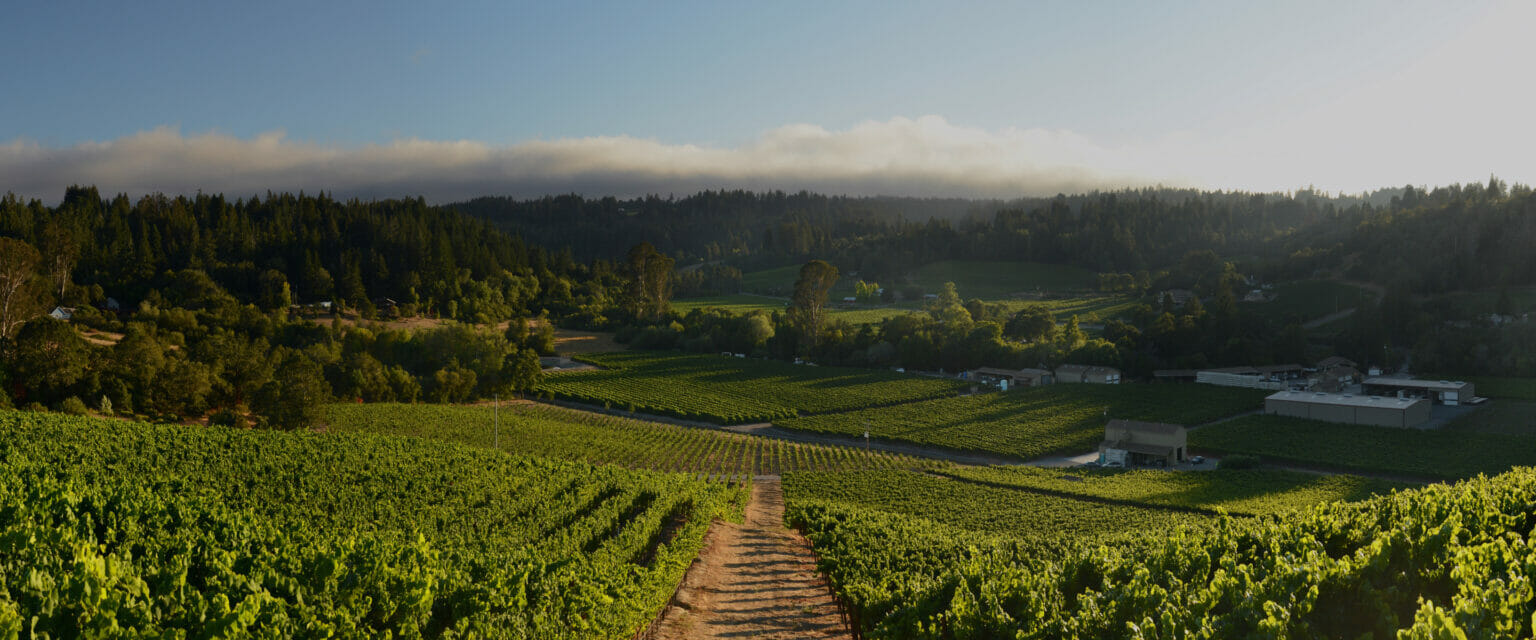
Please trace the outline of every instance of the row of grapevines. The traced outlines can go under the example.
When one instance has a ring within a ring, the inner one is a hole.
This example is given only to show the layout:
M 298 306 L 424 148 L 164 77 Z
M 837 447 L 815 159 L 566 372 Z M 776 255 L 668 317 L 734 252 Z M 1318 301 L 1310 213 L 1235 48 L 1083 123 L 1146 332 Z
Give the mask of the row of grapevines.
M 786 475 L 782 483 L 786 501 L 831 501 L 876 510 L 919 517 L 963 529 L 1029 538 L 1091 538 L 1127 532 L 1164 529 L 1186 524 L 1198 524 L 1211 519 L 1207 516 L 1167 509 L 1089 502 L 962 481 L 926 473 L 902 471 L 862 471 L 834 473 L 803 472 Z
M 1189 434 L 1189 446 L 1203 451 L 1257 455 L 1264 459 L 1425 478 L 1452 479 L 1466 478 L 1481 473 L 1496 473 L 1521 465 L 1536 465 L 1536 441 L 1524 436 L 1464 431 L 1425 430 L 1342 424 L 1270 415 L 1246 417 L 1200 429 Z
M 1056 495 L 1136 504 L 1206 510 L 1223 510 L 1234 515 L 1262 515 L 1307 508 L 1322 502 L 1359 500 L 1409 486 L 1383 480 L 1345 475 L 1322 475 L 1270 469 L 1242 470 L 1214 470 L 1196 473 L 1172 473 L 1160 470 L 1052 469 L 1024 466 L 996 467 L 957 467 L 942 471 L 945 476 Z
M 445 442 L 355 434 L 272 433 L 160 425 L 5 411 L 0 416 L 0 542 L 0 583 L 0 632 L 10 615 L 53 637 L 82 637 L 112 626 L 145 635 L 229 636 L 245 627 L 256 636 L 304 635 L 546 638 L 627 638 L 648 623 L 669 599 L 715 517 L 738 517 L 742 490 L 683 476 L 503 454 Z
M 867 429 L 872 436 L 960 450 L 1005 454 L 1027 459 L 1055 453 L 1079 453 L 1093 449 L 1102 438 L 1104 424 L 1110 417 L 1194 425 L 1259 408 L 1265 392 L 1204 385 L 1158 385 L 1136 384 L 1112 385 L 1059 384 L 1038 388 L 943 399 L 834 414 L 775 420 L 777 426 L 814 432 L 859 436 Z
M 1530 537 L 1536 526 L 1536 470 L 1524 468 L 1500 476 L 1398 492 L 1357 503 L 1325 503 L 1300 512 L 1242 520 L 1220 519 L 1214 526 L 1178 527 L 1091 545 L 1060 540 L 1058 551 L 1012 545 L 997 537 L 979 540 L 956 535 L 928 521 L 819 500 L 789 503 L 787 519 L 810 537 L 837 592 L 869 638 L 970 638 L 993 637 L 1086 639 L 1149 638 L 1387 638 L 1530 637 L 1536 620 L 1536 549 Z
M 768 421 L 804 413 L 825 413 L 924 400 L 954 395 L 967 386 L 954 380 L 921 377 L 876 370 L 802 366 L 767 360 L 646 352 L 623 352 L 582 356 L 583 360 L 602 366 L 605 370 L 559 373 L 547 376 L 536 391 L 554 398 L 609 406 L 613 408 L 726 424 Z
M 858 469 L 934 468 L 946 466 L 936 461 L 850 447 L 794 443 L 713 430 L 675 426 L 528 403 L 508 403 L 497 412 L 488 406 L 364 404 L 339 404 L 326 407 L 324 419 L 331 430 L 442 439 L 485 447 L 496 445 L 510 452 L 622 465 L 628 467 L 697 474 L 708 478 L 744 479 L 754 475 L 772 475 L 801 470 L 832 471 Z

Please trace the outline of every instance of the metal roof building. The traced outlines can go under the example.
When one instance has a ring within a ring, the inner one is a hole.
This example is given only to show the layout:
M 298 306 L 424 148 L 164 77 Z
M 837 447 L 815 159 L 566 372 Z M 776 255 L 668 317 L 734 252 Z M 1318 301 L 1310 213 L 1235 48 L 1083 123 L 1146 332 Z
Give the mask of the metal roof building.
M 1419 427 L 1430 420 L 1431 403 L 1422 399 L 1323 393 L 1319 392 L 1281 391 L 1267 397 L 1265 401 L 1265 413 L 1270 414 L 1340 423 L 1393 427 Z
M 1475 387 L 1473 383 L 1460 381 L 1438 381 L 1397 378 L 1371 377 L 1361 382 L 1363 391 L 1371 394 L 1427 398 L 1437 403 L 1453 406 L 1468 403 L 1475 397 Z

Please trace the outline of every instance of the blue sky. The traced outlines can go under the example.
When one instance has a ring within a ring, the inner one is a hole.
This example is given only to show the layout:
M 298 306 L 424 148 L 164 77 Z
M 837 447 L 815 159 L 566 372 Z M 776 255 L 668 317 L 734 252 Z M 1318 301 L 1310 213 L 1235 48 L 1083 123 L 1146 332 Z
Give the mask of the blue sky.
M 0 80 L 11 92 L 0 104 L 0 166 L 21 184 L 0 186 L 42 198 L 72 182 L 97 181 L 110 191 L 271 188 L 328 188 L 380 196 L 413 189 L 442 200 L 481 190 L 527 196 L 545 190 L 662 192 L 708 186 L 896 192 L 911 184 L 913 195 L 1001 195 L 1159 182 L 1223 188 L 1282 189 L 1312 184 L 1340 190 L 1482 179 L 1491 173 L 1529 183 L 1536 170 L 1520 153 L 1533 142 L 1528 66 L 1536 51 L 1517 25 L 1535 15 L 1527 2 L 1322 2 L 742 3 L 716 2 L 639 3 L 47 3 L 5 9 L 11 28 L 0 42 Z

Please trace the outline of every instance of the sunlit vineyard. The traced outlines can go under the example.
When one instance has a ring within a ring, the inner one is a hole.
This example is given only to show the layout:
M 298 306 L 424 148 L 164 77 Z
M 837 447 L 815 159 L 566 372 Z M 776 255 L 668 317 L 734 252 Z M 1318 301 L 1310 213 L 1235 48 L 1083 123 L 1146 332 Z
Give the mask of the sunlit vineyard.
M 1189 443 L 1192 450 L 1256 455 L 1268 461 L 1391 474 L 1420 478 L 1459 479 L 1482 473 L 1499 473 L 1519 465 L 1536 465 L 1536 441 L 1524 436 L 1456 430 L 1426 430 L 1342 424 L 1269 415 L 1247 417 L 1201 429 L 1190 434 Z
M 1136 505 L 1174 507 L 1211 512 L 1219 509 L 1234 515 L 1263 515 L 1307 508 L 1323 502 L 1360 500 L 1411 485 L 1349 475 L 1321 475 L 1270 469 L 1231 470 L 1173 473 L 1161 470 L 1051 469 L 1023 466 L 999 467 L 956 467 L 941 472 L 947 477 L 1071 498 L 1107 501 Z
M 1157 385 L 1135 384 L 1113 385 L 1057 384 L 1039 388 L 944 399 L 826 415 L 776 420 L 775 424 L 784 428 L 843 435 L 860 435 L 867 429 L 874 437 L 957 449 L 1031 458 L 1054 453 L 1079 453 L 1093 449 L 1102 438 L 1104 425 L 1111 417 L 1195 425 L 1259 408 L 1266 392 L 1204 385 Z
M 920 377 L 885 371 L 831 367 L 798 366 L 775 361 L 705 355 L 691 355 L 648 352 L 625 352 L 584 356 L 580 359 L 601 366 L 604 370 L 558 373 L 547 376 L 535 392 L 555 398 L 604 406 L 609 408 L 724 424 L 759 422 L 809 413 L 822 413 L 901 403 L 955 395 L 969 386 L 954 380 Z
M 867 471 L 835 473 L 806 472 L 787 474 L 783 483 L 786 500 L 791 503 L 828 501 L 921 518 L 977 532 L 1005 534 L 1022 538 L 1059 538 L 1063 536 L 1089 539 L 1126 532 L 1158 530 L 1184 524 L 1195 524 L 1209 520 L 1210 516 L 1169 509 L 1089 502 L 1019 490 L 986 486 L 923 473 L 902 471 Z
M 0 411 L 0 544 L 5 550 L 0 567 L 0 632 L 38 637 L 379 637 L 628 638 L 660 611 L 699 548 L 712 518 L 739 517 L 742 490 L 683 476 L 518 456 L 431 440 L 350 434 L 273 433 L 148 424 Z
M 1525 468 L 1501 476 L 1398 492 L 1359 503 L 1325 503 L 1280 517 L 1217 521 L 1215 525 L 1172 528 L 1097 544 L 1078 544 L 1075 531 L 1052 547 L 1048 541 L 961 532 L 931 521 L 822 500 L 791 501 L 786 518 L 810 537 L 837 593 L 866 637 L 905 638 L 1017 637 L 1081 639 L 1285 637 L 1308 638 L 1433 638 L 1530 637 L 1536 604 L 1529 586 L 1536 555 L 1528 536 L 1536 525 L 1536 471 Z
M 487 448 L 497 443 L 505 451 L 665 471 L 692 473 L 702 477 L 741 481 L 753 475 L 776 474 L 801 470 L 823 471 L 869 469 L 926 468 L 945 466 L 936 461 L 855 448 L 793 443 L 714 430 L 669 425 L 528 403 L 509 403 L 501 408 L 499 435 L 495 431 L 493 409 L 488 406 L 341 404 L 328 406 L 324 415 L 330 430 L 450 440 Z

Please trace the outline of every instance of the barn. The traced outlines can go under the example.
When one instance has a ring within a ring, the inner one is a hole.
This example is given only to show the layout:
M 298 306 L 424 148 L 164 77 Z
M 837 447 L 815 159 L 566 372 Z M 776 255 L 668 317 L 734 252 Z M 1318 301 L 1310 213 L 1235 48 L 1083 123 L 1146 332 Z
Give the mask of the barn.
M 1294 391 L 1281 391 L 1266 397 L 1264 413 L 1269 414 L 1339 423 L 1392 427 L 1418 427 L 1429 421 L 1432 407 L 1429 402 L 1421 399 Z
M 1187 429 L 1181 425 L 1114 419 L 1105 426 L 1105 438 L 1099 448 L 1101 462 L 1113 466 L 1145 466 L 1150 465 L 1170 467 L 1186 460 L 1187 447 Z

